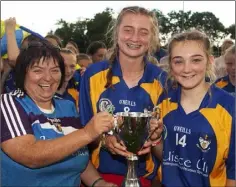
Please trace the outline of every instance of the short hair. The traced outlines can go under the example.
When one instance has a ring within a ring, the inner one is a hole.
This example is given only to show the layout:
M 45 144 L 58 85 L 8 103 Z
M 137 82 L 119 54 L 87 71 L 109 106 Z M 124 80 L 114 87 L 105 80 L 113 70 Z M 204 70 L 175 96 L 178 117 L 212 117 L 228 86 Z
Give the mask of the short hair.
M 60 37 L 56 35 L 50 34 L 48 34 L 48 36 L 47 34 L 45 38 L 50 38 L 56 40 L 56 41 L 58 45 L 58 47 L 62 48 L 62 42 Z
M 32 41 L 40 42 L 44 40 L 32 34 L 31 34 L 27 36 L 22 40 L 21 45 L 25 42 L 34 42 Z
M 84 53 L 79 53 L 81 54 L 77 55 L 77 62 L 78 64 L 80 60 L 91 60 L 90 56 Z
M 79 52 L 79 48 L 77 44 L 75 44 L 77 43 L 72 40 L 69 40 L 67 44 L 69 44 L 73 45 L 73 48 L 74 46 L 77 51 L 78 52 Z
M 235 45 L 230 46 L 228 49 L 226 49 L 224 56 L 225 59 L 226 57 L 226 56 L 230 55 L 234 55 L 235 53 Z
M 230 39 L 225 39 L 222 45 L 221 46 L 222 55 L 224 55 L 226 50 L 232 45 L 234 45 L 234 42 Z
M 104 48 L 106 49 L 107 48 L 105 44 L 106 43 L 104 43 L 100 41 L 95 41 L 91 43 L 88 47 L 86 53 L 89 55 L 93 55 L 99 50 L 97 49 Z
M 16 60 L 16 65 L 14 69 L 15 73 L 16 85 L 16 87 L 22 90 L 23 91 L 25 91 L 24 87 L 25 79 L 26 74 L 28 69 L 34 65 L 35 63 L 39 63 L 41 58 L 43 58 L 43 61 L 49 58 L 53 58 L 55 64 L 56 60 L 57 61 L 62 75 L 58 89 L 60 89 L 64 81 L 65 77 L 65 69 L 64 60 L 60 53 L 60 49 L 56 47 L 51 44 L 51 43 L 47 41 L 42 41 L 44 42 L 30 42 L 26 48 L 21 50 Z

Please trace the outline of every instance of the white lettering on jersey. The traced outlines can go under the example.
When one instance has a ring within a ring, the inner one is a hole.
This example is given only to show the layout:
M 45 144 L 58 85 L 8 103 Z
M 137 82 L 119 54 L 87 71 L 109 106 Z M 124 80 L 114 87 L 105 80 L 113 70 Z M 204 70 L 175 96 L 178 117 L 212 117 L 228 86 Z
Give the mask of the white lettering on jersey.
M 191 129 L 185 128 L 187 127 L 178 126 L 174 126 L 174 131 L 179 132 L 181 132 L 187 134 L 191 134 Z
M 186 158 L 180 156 L 173 151 L 169 151 L 167 155 L 163 158 L 163 165 L 167 165 L 171 167 L 177 167 L 181 169 L 187 171 L 185 172 L 190 172 L 202 175 L 202 176 L 207 177 L 209 176 L 208 165 L 204 158 L 197 159 L 196 161 L 193 161 Z
M 119 100 L 119 104 L 123 105 L 132 106 L 136 106 L 136 105 L 135 101 L 125 100 Z

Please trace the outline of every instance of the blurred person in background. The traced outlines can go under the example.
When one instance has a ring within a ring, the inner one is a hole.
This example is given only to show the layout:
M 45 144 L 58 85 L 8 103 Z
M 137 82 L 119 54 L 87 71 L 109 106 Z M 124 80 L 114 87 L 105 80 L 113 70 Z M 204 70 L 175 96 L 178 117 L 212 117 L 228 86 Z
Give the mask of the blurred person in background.
M 224 59 L 224 55 L 226 50 L 231 46 L 235 44 L 234 43 L 231 39 L 225 39 L 221 47 L 221 56 L 217 58 L 216 57 L 214 62 L 215 66 L 215 73 L 217 78 L 219 78 L 223 77 L 227 75 Z
M 102 61 L 105 59 L 107 51 L 107 47 L 106 46 L 103 42 L 99 41 L 95 41 L 91 43 L 88 47 L 86 53 L 87 54 L 90 56 L 93 62 L 94 63 Z

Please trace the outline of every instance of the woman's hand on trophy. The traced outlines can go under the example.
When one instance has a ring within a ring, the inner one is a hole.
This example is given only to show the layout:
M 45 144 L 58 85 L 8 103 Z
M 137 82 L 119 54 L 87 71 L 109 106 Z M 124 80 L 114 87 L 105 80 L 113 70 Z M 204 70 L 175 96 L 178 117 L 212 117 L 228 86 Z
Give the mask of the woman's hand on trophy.
M 107 112 L 100 112 L 96 114 L 93 117 L 84 128 L 85 132 L 92 140 L 96 139 L 98 136 L 104 133 L 110 131 L 113 127 L 114 129 L 114 119 L 112 115 Z
M 133 153 L 131 153 L 127 151 L 125 146 L 123 142 L 121 141 L 118 142 L 117 138 L 116 137 L 116 136 L 111 135 L 107 135 L 105 138 L 105 142 L 104 142 L 107 149 L 113 154 L 121 155 L 125 157 L 127 157 L 131 155 Z

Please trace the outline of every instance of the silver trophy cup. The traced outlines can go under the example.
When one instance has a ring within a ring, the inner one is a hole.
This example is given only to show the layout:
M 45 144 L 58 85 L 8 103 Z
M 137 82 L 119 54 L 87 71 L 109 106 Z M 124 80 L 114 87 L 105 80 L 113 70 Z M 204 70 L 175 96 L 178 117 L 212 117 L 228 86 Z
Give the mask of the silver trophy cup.
M 122 184 L 122 187 L 141 187 L 141 184 L 137 175 L 137 171 L 136 168 L 137 167 L 138 157 L 136 153 L 142 149 L 144 144 L 149 138 L 151 134 L 149 132 L 149 122 L 150 120 L 153 116 L 152 112 L 147 112 L 145 111 L 144 113 L 140 112 L 119 112 L 115 114 L 115 127 L 113 131 L 113 135 L 117 137 L 118 141 L 122 141 L 126 147 L 128 151 L 133 153 L 131 156 L 127 157 L 128 170 L 124 180 Z

